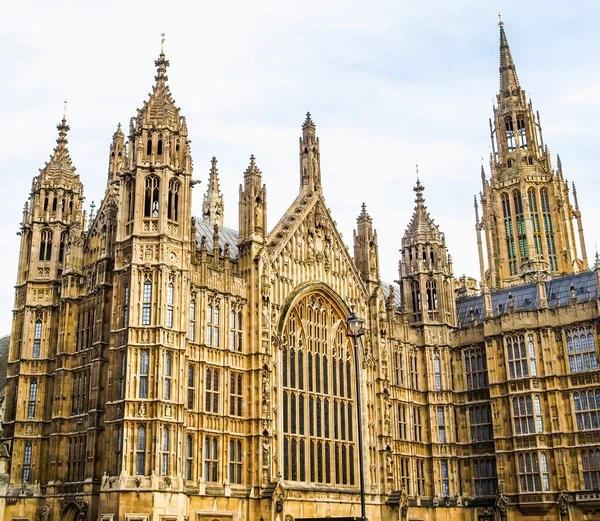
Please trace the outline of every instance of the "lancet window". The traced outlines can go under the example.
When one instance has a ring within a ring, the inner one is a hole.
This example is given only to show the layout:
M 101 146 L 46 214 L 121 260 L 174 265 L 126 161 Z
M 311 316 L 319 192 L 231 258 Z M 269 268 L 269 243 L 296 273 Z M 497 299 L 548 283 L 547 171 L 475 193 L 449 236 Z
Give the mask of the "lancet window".
M 519 143 L 520 149 L 527 150 L 528 146 L 527 139 L 527 135 L 524 116 L 521 114 L 516 115 L 517 125 L 517 130 L 519 138 Z
M 505 129 L 506 133 L 507 145 L 508 152 L 512 152 L 512 151 L 516 150 L 515 136 L 514 129 L 513 120 L 511 116 L 507 116 L 505 119 Z
M 171 179 L 169 183 L 168 199 L 167 210 L 167 218 L 171 220 L 178 221 L 179 217 L 178 209 L 180 184 L 176 179 Z
M 509 261 L 509 265 L 510 275 L 517 275 L 517 269 L 516 252 L 514 234 L 512 219 L 511 214 L 510 199 L 507 193 L 502 193 L 501 197 L 505 229 L 506 243 L 507 253 Z
M 51 261 L 53 232 L 50 230 L 46 229 L 41 231 L 40 238 L 39 261 Z
M 533 188 L 528 189 L 528 199 L 531 216 L 531 225 L 533 234 L 534 250 L 536 255 L 543 256 L 543 244 L 538 209 L 536 190 Z
M 552 219 L 549 201 L 548 191 L 545 187 L 540 190 L 540 195 L 542 214 L 544 225 L 544 230 L 546 237 L 546 245 L 548 253 L 550 267 L 552 271 L 556 272 L 558 269 L 556 252 Z
M 157 218 L 159 215 L 159 197 L 160 193 L 159 189 L 160 185 L 160 179 L 156 176 L 151 175 L 146 177 L 145 184 L 144 214 L 145 217 Z
M 283 333 L 287 341 L 282 351 L 283 408 L 282 415 L 284 438 L 284 479 L 292 481 L 342 485 L 354 485 L 356 445 L 353 364 L 352 349 L 347 336 L 343 316 L 337 307 L 322 293 L 314 293 L 306 296 L 295 305 L 288 317 Z
M 515 212 L 515 218 L 517 229 L 517 235 L 519 247 L 519 255 L 522 262 L 526 261 L 529 256 L 525 220 L 523 211 L 522 198 L 519 190 L 515 190 L 513 193 L 514 206 Z

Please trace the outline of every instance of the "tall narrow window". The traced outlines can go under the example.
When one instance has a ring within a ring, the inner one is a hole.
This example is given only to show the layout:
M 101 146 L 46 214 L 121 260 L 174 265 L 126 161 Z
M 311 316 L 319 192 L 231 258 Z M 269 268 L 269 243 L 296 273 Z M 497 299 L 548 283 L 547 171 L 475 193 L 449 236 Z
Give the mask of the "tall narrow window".
M 536 426 L 536 433 L 543 433 L 543 418 L 541 402 L 539 395 L 534 395 L 534 407 Z
M 242 351 L 242 311 L 236 311 L 234 307 L 230 312 L 230 339 L 229 348 L 232 350 Z
M 528 190 L 528 199 L 531 218 L 531 224 L 533 236 L 534 248 L 535 254 L 539 256 L 543 256 L 543 244 L 541 232 L 536 191 L 533 187 Z
M 146 428 L 143 424 L 138 427 L 136 449 L 136 475 L 145 475 L 146 438 Z
M 122 308 L 123 321 L 122 323 L 123 327 L 128 327 L 129 309 L 130 291 L 128 283 L 125 283 L 124 287 L 123 310 Z
M 426 281 L 426 289 L 427 305 L 428 311 L 437 311 L 437 296 L 436 281 L 431 279 Z
M 516 252 L 514 234 L 511 213 L 510 199 L 507 193 L 502 193 L 501 197 L 506 239 L 506 245 L 509 262 L 510 275 L 516 275 L 518 271 L 517 269 Z
M 474 405 L 469 407 L 469 415 L 471 434 L 471 439 L 473 443 L 480 442 L 489 441 L 493 439 L 493 432 L 491 410 L 489 403 L 484 405 Z
M 164 400 L 170 400 L 171 398 L 172 370 L 172 353 L 165 353 L 164 382 Z
M 149 350 L 143 350 L 140 355 L 139 385 L 139 398 L 148 398 L 148 386 L 149 364 Z
M 439 442 L 442 443 L 446 443 L 445 419 L 444 408 L 440 406 L 437 410 Z
M 192 435 L 188 435 L 186 442 L 186 480 L 193 480 L 193 440 Z
M 435 390 L 441 390 L 442 388 L 441 371 L 441 366 L 440 357 L 436 355 L 435 357 L 434 355 L 434 374 L 435 386 Z
M 126 194 L 127 200 L 126 198 L 127 203 L 126 210 L 126 221 L 129 222 L 133 220 L 135 211 L 135 188 L 134 184 L 132 180 L 128 180 L 126 183 Z
M 146 153 L 147 155 L 151 155 L 152 153 L 152 140 L 151 136 L 150 136 L 147 141 Z
M 163 143 L 162 139 L 159 139 L 157 143 L 157 155 L 162 155 L 163 151 Z
M 23 466 L 22 483 L 27 484 L 30 482 L 30 477 L 32 454 L 32 443 L 28 440 L 25 445 L 23 460 Z
M 448 460 L 441 460 L 441 476 L 442 492 L 442 496 L 447 497 L 450 495 L 449 486 L 449 473 Z
M 145 217 L 151 217 L 156 218 L 159 214 L 159 189 L 160 181 L 158 177 L 152 175 L 147 177 L 146 176 L 145 185 L 144 214 Z
M 62 232 L 60 236 L 59 251 L 59 256 L 58 261 L 61 265 L 62 264 L 64 260 L 64 254 L 65 244 L 67 240 L 67 232 Z
M 206 327 L 206 345 L 212 345 L 213 329 L 213 306 L 210 302 L 207 306 L 206 319 L 207 324 Z
M 190 329 L 189 333 L 190 337 L 190 342 L 195 342 L 196 338 L 196 302 L 193 298 L 190 302 Z
M 52 248 L 52 244 L 53 232 L 47 229 L 41 231 L 40 239 L 39 261 L 47 261 L 51 260 Z
M 550 482 L 548 465 L 546 455 L 543 451 L 540 455 L 540 466 L 542 482 L 542 491 L 550 491 Z
M 417 492 L 419 496 L 425 496 L 426 492 L 426 482 L 425 463 L 425 459 L 420 458 L 415 461 L 416 466 L 417 488 Z
M 514 129 L 512 117 L 508 116 L 505 119 L 505 129 L 506 133 L 507 145 L 508 152 L 512 152 L 512 151 L 516 150 L 516 146 L 515 139 Z
M 531 396 L 513 397 L 513 417 L 515 434 L 519 435 L 524 434 L 534 434 L 536 431 L 534 421 L 533 406 Z
M 525 220 L 523 211 L 522 198 L 519 190 L 515 190 L 513 193 L 513 197 L 515 212 L 515 218 L 517 229 L 517 235 L 519 247 L 519 254 L 521 262 L 522 263 L 527 260 L 529 256 Z
M 35 325 L 34 337 L 33 350 L 33 358 L 40 358 L 41 346 L 42 324 L 42 322 L 40 319 L 37 319 Z
M 194 410 L 195 394 L 195 370 L 194 366 L 190 364 L 188 367 L 188 386 L 187 405 L 188 410 Z
M 204 480 L 208 482 L 218 482 L 218 441 L 216 436 L 205 436 L 205 447 L 204 470 Z
M 119 370 L 119 399 L 124 399 L 125 395 L 126 373 L 126 355 L 124 351 L 119 357 L 119 361 L 120 365 Z
M 545 187 L 540 190 L 540 196 L 542 212 L 542 216 L 544 224 L 544 229 L 546 237 L 546 245 L 548 253 L 550 267 L 553 272 L 558 272 L 557 258 L 554 237 L 553 227 L 548 191 Z
M 122 424 L 118 426 L 117 431 L 116 455 L 117 470 L 117 474 L 121 474 L 123 459 L 123 428 Z
M 30 383 L 30 387 L 28 405 L 28 419 L 33 419 L 35 416 L 36 405 L 37 395 L 37 379 L 33 378 Z
M 420 319 L 421 305 L 421 297 L 419 283 L 418 281 L 411 281 L 411 289 L 412 303 L 413 313 L 415 317 L 415 321 Z
M 219 370 L 208 368 L 206 371 L 205 394 L 205 412 L 219 413 Z
M 150 325 L 151 321 L 152 292 L 152 283 L 151 279 L 148 275 L 144 282 L 143 289 L 142 317 L 142 325 Z
M 526 150 L 528 147 L 527 139 L 527 135 L 524 117 L 521 113 L 516 116 L 517 124 L 517 128 L 519 139 L 519 143 L 520 149 Z
M 498 490 L 496 468 L 495 460 L 491 458 L 487 458 L 485 459 L 474 459 L 474 466 L 475 495 L 479 497 L 484 496 L 495 496 Z
M 230 406 L 229 410 L 230 416 L 242 416 L 243 393 L 242 384 L 243 380 L 243 376 L 241 373 L 232 372 L 230 375 Z
M 233 484 L 242 484 L 242 441 L 238 439 L 231 439 L 229 446 L 229 481 Z
M 177 222 L 179 217 L 178 210 L 180 184 L 180 182 L 172 178 L 169 183 L 168 197 L 167 214 L 167 219 L 173 220 Z
M 169 459 L 170 453 L 169 455 L 170 447 L 170 431 L 169 427 L 165 425 L 163 428 L 162 459 L 162 466 L 161 470 L 163 476 L 167 476 L 169 473 Z
M 174 285 L 171 281 L 168 285 L 167 298 L 167 307 L 166 326 L 172 329 L 173 325 L 173 316 L 174 294 Z
M 397 411 L 398 409 L 398 433 L 399 439 L 403 440 L 407 440 L 407 423 L 408 425 L 407 418 L 407 406 L 404 404 L 398 404 Z
M 220 328 L 220 309 L 217 304 L 214 308 L 213 332 L 213 340 L 212 345 L 219 348 L 220 342 L 220 334 L 219 336 Z

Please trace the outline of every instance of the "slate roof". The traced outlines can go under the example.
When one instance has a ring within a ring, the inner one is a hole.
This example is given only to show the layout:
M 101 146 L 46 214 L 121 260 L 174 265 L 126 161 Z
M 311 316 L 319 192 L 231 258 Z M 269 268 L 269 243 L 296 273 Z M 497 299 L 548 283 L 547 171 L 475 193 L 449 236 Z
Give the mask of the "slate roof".
M 554 308 L 569 304 L 571 296 L 571 284 L 574 288 L 577 300 L 584 301 L 590 298 L 596 298 L 598 290 L 595 271 L 587 271 L 581 273 L 568 275 L 554 278 L 546 282 L 546 290 L 549 308 Z M 532 283 L 491 292 L 493 316 L 497 316 L 507 312 L 509 301 L 509 294 L 512 294 L 515 310 L 533 310 L 539 307 L 536 285 Z M 460 327 L 467 327 L 471 321 L 471 310 L 475 320 L 483 319 L 484 310 L 483 295 L 461 298 L 456 303 L 458 323 Z
M 219 250 L 222 254 L 225 244 L 228 243 L 230 248 L 230 257 L 233 261 L 238 259 L 238 250 L 237 243 L 239 235 L 237 231 L 223 227 L 219 227 L 219 238 L 218 242 Z M 209 252 L 213 252 L 214 244 L 214 225 L 206 221 L 196 218 L 196 247 L 200 248 L 202 236 L 206 236 L 207 248 Z

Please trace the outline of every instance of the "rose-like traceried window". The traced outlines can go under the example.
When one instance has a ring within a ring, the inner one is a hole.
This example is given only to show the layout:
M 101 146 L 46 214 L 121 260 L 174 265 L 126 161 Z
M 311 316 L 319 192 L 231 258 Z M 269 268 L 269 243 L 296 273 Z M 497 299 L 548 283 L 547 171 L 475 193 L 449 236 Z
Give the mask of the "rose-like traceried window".
M 298 301 L 288 314 L 283 333 L 285 342 L 282 352 L 282 367 L 283 404 L 282 419 L 284 436 L 283 445 L 283 476 L 285 480 L 300 482 L 339 485 L 355 485 L 356 437 L 356 417 L 353 348 L 350 340 L 346 335 L 345 318 L 332 300 L 322 293 L 310 293 Z

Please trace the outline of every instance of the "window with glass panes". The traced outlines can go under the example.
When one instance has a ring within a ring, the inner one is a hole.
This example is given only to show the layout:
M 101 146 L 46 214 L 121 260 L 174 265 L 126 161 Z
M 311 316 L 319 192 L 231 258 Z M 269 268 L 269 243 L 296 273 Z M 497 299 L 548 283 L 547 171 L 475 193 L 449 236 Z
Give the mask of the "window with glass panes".
M 196 342 L 196 302 L 194 298 L 190 302 L 190 319 L 189 334 L 189 338 L 190 342 Z
M 549 474 L 546 453 L 540 453 L 539 457 L 537 452 L 526 452 L 518 454 L 518 471 L 520 487 L 520 492 L 534 492 L 547 491 L 550 489 L 549 482 Z
M 404 358 L 403 353 L 399 351 L 394 351 L 394 383 L 399 386 L 404 386 Z
M 187 404 L 187 408 L 191 410 L 195 409 L 194 408 L 195 396 L 195 369 L 194 365 L 190 364 L 188 366 L 188 383 Z
M 173 357 L 171 352 L 165 353 L 164 370 L 164 400 L 171 400 L 172 376 L 173 367 L 172 369 L 173 362 Z
M 426 496 L 426 481 L 425 460 L 421 458 L 417 458 L 415 461 L 416 472 L 417 486 L 417 494 L 420 496 Z
M 192 435 L 188 435 L 186 441 L 186 480 L 193 480 L 193 439 Z
M 441 443 L 446 443 L 446 437 L 445 420 L 444 407 L 441 406 L 437 408 L 438 437 L 438 441 Z
M 583 481 L 585 490 L 599 490 L 600 486 L 600 449 L 581 450 L 581 467 L 583 474 Z
M 403 440 L 407 440 L 408 421 L 407 414 L 408 406 L 405 404 L 398 404 L 397 408 L 398 420 L 398 435 L 399 439 Z
M 441 363 L 440 358 L 437 354 L 433 359 L 434 365 L 434 382 L 435 390 L 441 390 L 442 388 L 441 371 Z
M 142 325 L 150 325 L 151 321 L 152 292 L 152 280 L 150 276 L 147 276 L 144 282 L 143 288 L 142 305 Z
M 170 430 L 169 426 L 163 426 L 162 441 L 162 460 L 161 471 L 163 476 L 167 476 L 169 473 L 169 467 L 170 453 L 169 455 L 170 447 Z
M 233 484 L 242 484 L 242 461 L 243 457 L 242 448 L 242 440 L 238 439 L 231 439 L 229 443 L 229 481 Z
M 478 348 L 466 350 L 464 354 L 465 366 L 465 371 L 468 390 L 473 390 L 486 388 L 489 386 L 488 381 L 487 361 L 484 349 Z
M 528 334 L 527 347 L 525 343 L 525 335 L 518 335 L 514 336 L 510 336 L 506 338 L 507 348 L 507 354 L 509 373 L 510 378 L 521 378 L 531 376 L 537 376 L 537 368 L 535 354 L 535 348 L 533 336 Z
M 205 436 L 204 443 L 204 480 L 207 482 L 218 482 L 218 438 L 215 436 Z
M 230 329 L 229 348 L 232 350 L 241 352 L 243 344 L 242 341 L 242 311 L 233 306 L 230 312 Z
M 284 437 L 283 442 L 283 476 L 285 480 L 314 483 L 345 485 L 355 485 L 355 471 L 356 449 L 354 388 L 352 346 L 347 336 L 343 316 L 334 304 L 322 293 L 312 293 L 301 299 L 289 313 L 283 333 L 287 341 L 282 350 L 283 407 L 282 416 Z
M 495 459 L 491 458 L 486 458 L 482 459 L 477 459 L 473 460 L 475 491 L 475 496 L 495 496 L 498 490 L 498 486 Z
M 449 486 L 449 467 L 448 460 L 441 460 L 440 464 L 441 470 L 441 478 L 442 492 L 442 496 L 448 497 L 450 495 Z
M 25 445 L 23 461 L 22 483 L 26 484 L 30 482 L 31 465 L 32 455 L 32 445 L 30 441 L 27 441 Z
M 40 358 L 41 345 L 42 325 L 42 321 L 38 319 L 35 324 L 34 338 L 33 349 L 33 358 Z
M 573 398 L 576 421 L 578 430 L 583 430 L 598 429 L 600 425 L 600 388 L 594 390 L 589 390 L 575 391 L 573 394 Z
M 570 329 L 566 331 L 567 341 L 567 345 L 569 364 L 569 369 L 571 373 L 576 373 L 589 371 L 598 369 L 597 357 L 595 351 L 595 342 L 592 327 L 578 327 L 580 328 Z
M 243 377 L 242 373 L 234 372 L 230 372 L 230 383 L 229 390 L 230 394 L 229 407 L 229 414 L 232 416 L 242 417 L 243 393 Z
M 205 412 L 219 413 L 219 370 L 210 368 L 206 369 L 205 392 Z
M 167 289 L 167 308 L 166 323 L 166 327 L 173 328 L 173 317 L 174 295 L 174 283 L 170 282 Z
M 136 445 L 136 475 L 145 475 L 145 467 L 146 445 L 146 429 L 145 425 L 139 425 L 138 427 Z
M 38 383 L 36 378 L 32 378 L 30 382 L 29 396 L 28 405 L 28 410 L 27 419 L 34 419 L 35 415 L 37 395 L 37 385 Z
M 493 432 L 491 412 L 491 408 L 489 404 L 483 404 L 479 405 L 474 405 L 469 407 L 469 416 L 472 442 L 476 442 L 489 441 L 493 439 Z
M 422 418 L 421 408 L 417 406 L 413 406 L 413 440 L 418 442 L 422 441 Z
M 543 431 L 542 408 L 540 396 L 536 395 L 533 398 L 528 395 L 526 396 L 514 397 L 512 402 L 513 408 L 513 417 L 515 434 L 529 434 L 540 433 Z
M 149 350 L 142 350 L 140 354 L 139 377 L 139 398 L 148 398 L 148 386 L 149 364 Z
M 411 473 L 410 458 L 402 457 L 400 459 L 400 478 L 401 488 L 405 491 L 407 495 L 411 495 Z
M 206 344 L 215 347 L 219 347 L 220 331 L 220 307 L 213 302 L 209 302 L 207 306 L 206 323 Z

